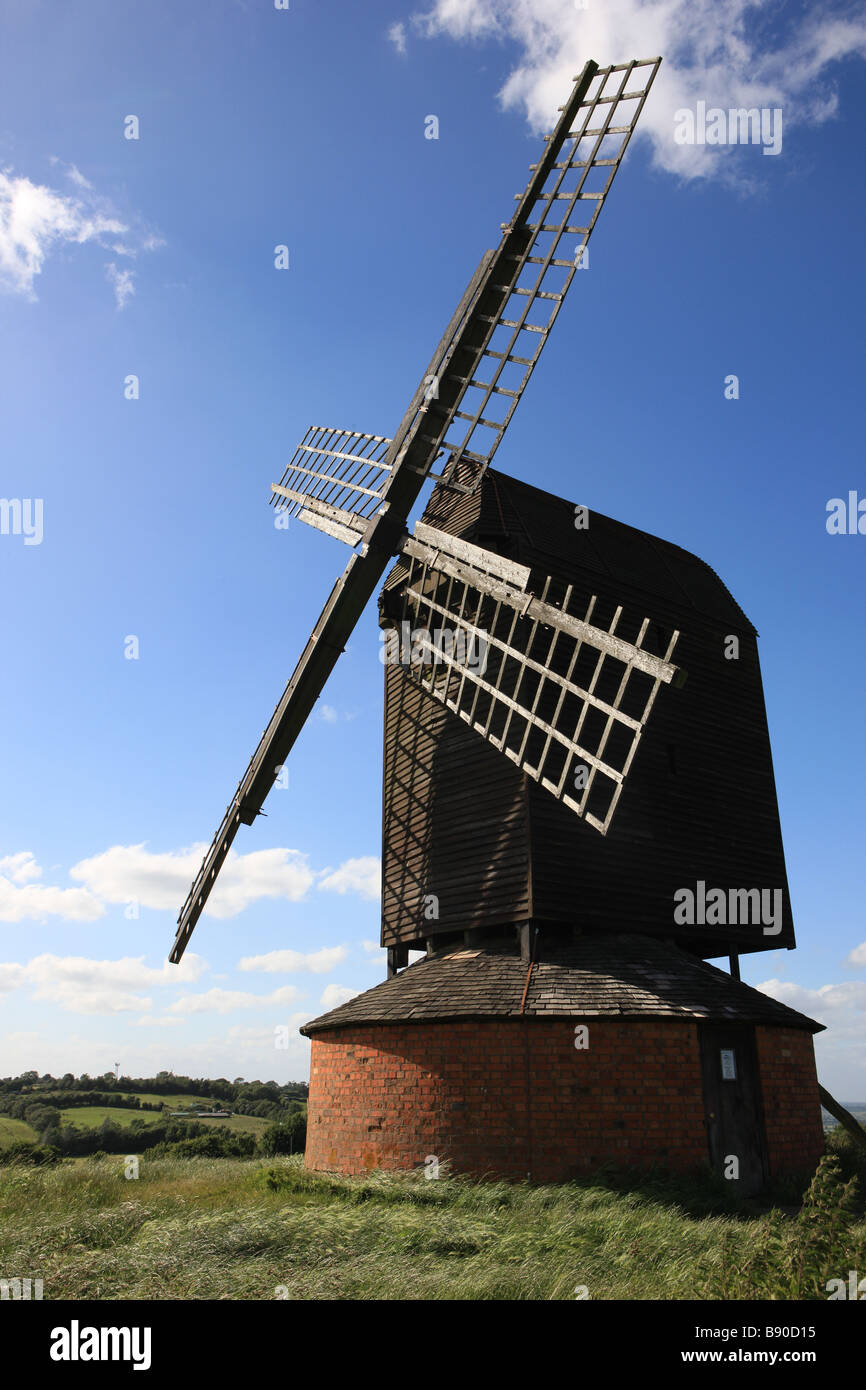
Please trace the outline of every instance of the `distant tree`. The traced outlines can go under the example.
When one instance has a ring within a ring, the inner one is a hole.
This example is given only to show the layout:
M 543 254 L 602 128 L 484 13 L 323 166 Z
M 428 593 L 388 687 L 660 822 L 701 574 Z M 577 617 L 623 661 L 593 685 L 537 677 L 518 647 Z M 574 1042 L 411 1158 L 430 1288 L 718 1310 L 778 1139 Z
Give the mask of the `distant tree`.
M 283 1155 L 304 1152 L 306 1137 L 306 1115 L 299 1112 L 292 1115 L 284 1122 L 271 1125 L 264 1132 L 259 1141 L 259 1151 L 266 1156 Z
M 45 1165 L 54 1164 L 60 1161 L 61 1155 L 57 1148 L 44 1146 L 25 1142 L 18 1142 L 0 1151 L 0 1164 L 14 1164 Z

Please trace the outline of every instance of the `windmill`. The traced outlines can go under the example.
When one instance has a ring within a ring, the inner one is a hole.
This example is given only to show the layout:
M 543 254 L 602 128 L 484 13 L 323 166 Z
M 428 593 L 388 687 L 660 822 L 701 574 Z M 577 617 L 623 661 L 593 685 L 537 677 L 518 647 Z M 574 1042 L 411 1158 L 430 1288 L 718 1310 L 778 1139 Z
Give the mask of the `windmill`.
M 794 945 L 754 629 L 717 576 L 691 553 L 508 477 L 490 466 L 572 283 L 659 68 L 659 58 L 608 66 L 587 62 L 494 250 L 485 252 L 393 437 L 313 426 L 272 491 L 272 506 L 351 546 L 353 554 L 330 596 L 218 828 L 180 913 L 170 961 L 179 962 L 241 824 L 252 825 L 361 614 L 384 577 L 379 603 L 386 653 L 382 941 L 388 956 L 388 980 L 303 1028 L 313 1039 L 307 1163 L 321 1168 L 412 1167 L 441 1152 L 467 1170 L 560 1178 L 610 1156 L 684 1164 L 736 1156 L 746 1191 L 788 1160 L 774 1148 L 779 1107 L 808 1160 L 821 1139 L 811 1034 L 821 1026 L 738 982 L 739 953 Z M 649 1047 L 678 1078 L 672 1088 L 656 1073 L 640 1088 L 636 1058 Z M 796 1100 L 785 1100 L 771 1062 L 780 1051 L 793 1060 Z M 646 1130 L 634 1131 L 634 1114 L 650 1094 L 659 1111 Z M 408 517 L 428 480 L 435 484 L 420 521 L 408 530 Z M 583 1050 L 593 1061 L 580 1081 L 562 1079 Z M 734 664 L 722 654 L 726 634 L 743 648 Z M 730 976 L 705 962 L 723 953 L 731 956 Z M 722 915 L 717 893 L 750 911 Z M 467 1058 L 491 1056 L 480 1083 Z M 426 956 L 407 968 L 411 948 Z

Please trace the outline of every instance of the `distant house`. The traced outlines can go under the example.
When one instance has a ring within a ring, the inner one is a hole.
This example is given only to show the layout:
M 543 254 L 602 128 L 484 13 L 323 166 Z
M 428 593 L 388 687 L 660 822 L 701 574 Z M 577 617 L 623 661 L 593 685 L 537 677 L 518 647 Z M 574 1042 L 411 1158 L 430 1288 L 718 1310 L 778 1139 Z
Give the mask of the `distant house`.
M 230 1117 L 232 1112 L 224 1111 L 199 1111 L 193 1108 L 185 1110 L 169 1111 L 170 1118 L 226 1118 Z

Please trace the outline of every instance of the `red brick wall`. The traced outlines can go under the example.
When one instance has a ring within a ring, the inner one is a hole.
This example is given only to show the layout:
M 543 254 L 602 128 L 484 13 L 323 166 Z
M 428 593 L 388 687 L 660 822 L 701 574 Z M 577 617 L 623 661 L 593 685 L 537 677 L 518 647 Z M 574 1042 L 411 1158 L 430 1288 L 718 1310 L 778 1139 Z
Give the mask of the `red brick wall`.
M 423 1164 L 429 1154 L 452 1162 L 455 1171 L 562 1182 L 608 1159 L 624 1165 L 641 1165 L 653 1160 L 680 1171 L 708 1162 L 697 1029 L 693 1022 L 677 1020 L 588 1018 L 589 1048 L 574 1048 L 575 1019 L 520 1019 L 358 1026 L 313 1036 L 306 1161 L 309 1168 L 354 1173 L 374 1168 L 412 1168 Z
M 787 1172 L 805 1172 L 814 1168 L 824 1150 L 824 1141 L 812 1035 L 802 1030 L 757 1026 L 755 1032 L 765 1121 L 770 1177 Z

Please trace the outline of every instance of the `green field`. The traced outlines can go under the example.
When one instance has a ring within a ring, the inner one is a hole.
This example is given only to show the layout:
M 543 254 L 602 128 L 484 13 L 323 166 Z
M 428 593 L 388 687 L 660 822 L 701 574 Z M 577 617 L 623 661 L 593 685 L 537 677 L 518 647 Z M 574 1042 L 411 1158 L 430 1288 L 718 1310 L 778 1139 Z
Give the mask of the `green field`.
M 120 1127 L 127 1127 L 136 1119 L 141 1120 L 150 1125 L 161 1121 L 162 1117 L 159 1113 L 114 1107 L 89 1106 L 63 1108 L 58 1112 L 63 1125 L 74 1125 L 80 1129 L 100 1127 L 106 1120 Z
M 100 1127 L 106 1120 L 120 1127 L 128 1127 L 135 1120 L 142 1120 L 147 1126 L 164 1123 L 165 1117 L 161 1112 L 111 1107 L 68 1107 L 59 1112 L 63 1125 L 70 1124 L 82 1129 Z M 232 1115 L 223 1119 L 202 1119 L 190 1117 L 192 1122 L 203 1126 L 259 1135 L 272 1123 L 261 1117 L 237 1115 Z
M 306 1175 L 300 1160 L 149 1159 L 143 1156 L 138 1180 L 125 1180 L 122 1158 L 84 1159 L 50 1168 L 0 1167 L 0 1268 L 29 1271 L 43 1279 L 45 1299 L 270 1299 L 287 1296 L 299 1300 L 573 1300 L 580 1285 L 591 1299 L 660 1300 L 721 1297 L 715 1289 L 725 1239 L 736 1266 L 764 1243 L 760 1211 L 707 1209 L 707 1192 L 657 1180 L 618 1189 L 601 1178 L 559 1186 L 540 1187 L 376 1175 L 354 1180 Z M 866 1224 L 862 1220 L 837 1238 L 831 1259 L 845 1271 L 866 1253 Z M 788 1230 L 796 1230 L 795 1217 L 784 1215 Z M 810 1287 L 801 1297 L 827 1297 Z
M 37 1138 L 35 1131 L 25 1122 L 0 1114 L 0 1149 L 17 1142 L 35 1142 Z
M 217 1129 L 225 1129 L 235 1132 L 247 1132 L 259 1137 L 273 1122 L 262 1117 L 241 1115 L 232 1115 L 224 1119 L 201 1119 L 195 1116 L 193 1123 Z
M 136 1119 L 148 1126 L 164 1123 L 166 1117 L 162 1112 L 102 1106 L 65 1107 L 57 1112 L 63 1126 L 72 1125 L 79 1129 L 98 1128 L 106 1121 L 120 1128 L 128 1128 Z M 190 1117 L 191 1123 L 211 1128 L 228 1130 L 235 1133 L 248 1133 L 258 1137 L 269 1127 L 272 1121 L 258 1116 L 232 1115 L 223 1119 L 202 1119 Z M 0 1114 L 0 1150 L 18 1142 L 36 1142 L 39 1136 L 26 1122 Z M 194 1098 L 182 1097 L 184 1103 L 193 1103 Z

